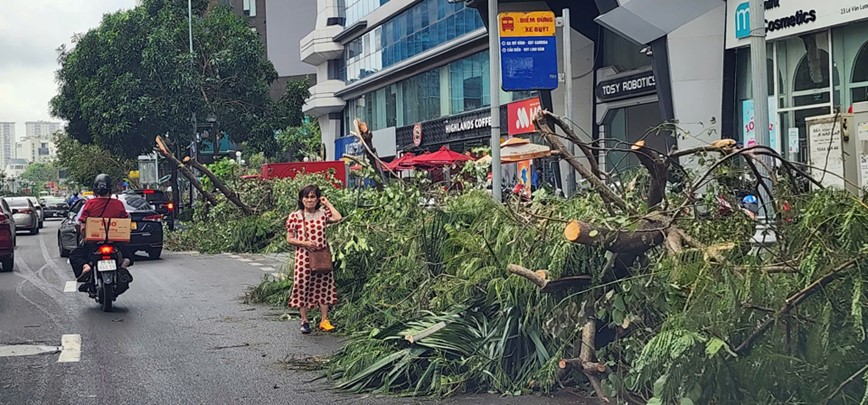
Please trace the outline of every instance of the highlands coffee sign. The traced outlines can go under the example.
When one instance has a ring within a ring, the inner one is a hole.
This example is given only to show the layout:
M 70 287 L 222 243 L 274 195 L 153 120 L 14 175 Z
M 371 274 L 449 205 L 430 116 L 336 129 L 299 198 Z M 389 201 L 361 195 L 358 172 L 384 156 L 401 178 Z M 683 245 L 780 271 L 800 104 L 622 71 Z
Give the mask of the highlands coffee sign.
M 868 2 L 847 0 L 765 0 L 763 6 L 765 12 L 764 25 L 767 41 L 796 35 L 811 31 L 850 23 L 868 18 Z M 726 48 L 733 48 L 748 45 L 751 31 L 750 22 L 750 7 L 748 1 L 740 0 L 726 1 L 727 5 Z
M 656 80 L 653 71 L 649 70 L 627 76 L 611 79 L 601 81 L 597 86 L 595 91 L 597 99 L 602 102 L 612 101 L 656 92 Z
M 491 118 L 490 114 L 488 116 L 480 117 L 473 117 L 462 119 L 456 119 L 447 121 L 445 125 L 445 133 L 450 134 L 491 127 Z

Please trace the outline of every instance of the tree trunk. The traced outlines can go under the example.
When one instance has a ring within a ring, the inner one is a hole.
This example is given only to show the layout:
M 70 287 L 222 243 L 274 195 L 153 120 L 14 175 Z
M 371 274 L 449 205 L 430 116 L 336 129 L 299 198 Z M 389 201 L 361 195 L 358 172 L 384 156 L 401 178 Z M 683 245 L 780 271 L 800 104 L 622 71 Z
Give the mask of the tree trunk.
M 158 148 L 162 155 L 178 168 L 178 172 L 188 179 L 193 186 L 204 196 L 207 201 L 213 205 L 217 205 L 218 202 L 214 196 L 203 188 L 201 184 L 192 172 L 189 171 L 182 162 L 175 157 L 169 150 L 161 136 L 157 136 L 156 141 Z
M 197 161 L 186 156 L 183 163 L 188 164 L 206 175 L 214 184 L 227 198 L 230 201 L 241 209 L 245 215 L 253 215 L 254 211 L 250 208 L 239 199 L 236 193 L 231 190 L 206 167 Z
M 564 235 L 566 239 L 574 243 L 603 248 L 614 253 L 642 253 L 661 244 L 665 239 L 664 224 L 644 218 L 638 229 L 634 231 L 626 231 L 612 230 L 579 221 L 572 221 L 564 228 Z

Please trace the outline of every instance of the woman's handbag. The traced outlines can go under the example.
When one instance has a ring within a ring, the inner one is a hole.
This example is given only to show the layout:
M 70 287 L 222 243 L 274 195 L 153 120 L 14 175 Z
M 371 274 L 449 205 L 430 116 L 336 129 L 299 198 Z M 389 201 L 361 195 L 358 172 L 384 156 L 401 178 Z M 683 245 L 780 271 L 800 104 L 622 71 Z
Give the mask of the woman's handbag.
M 320 249 L 308 249 L 308 253 L 310 260 L 311 269 L 313 273 L 328 273 L 333 271 L 332 255 L 329 247 L 326 243 L 326 246 Z M 309 230 L 306 229 L 306 235 L 309 241 L 311 240 Z M 304 212 L 302 212 L 302 220 L 305 225 L 307 221 L 304 217 Z
M 308 253 L 311 260 L 311 268 L 313 273 L 328 273 L 333 271 L 332 256 L 329 246 L 325 246 L 324 248 L 317 250 L 308 250 Z

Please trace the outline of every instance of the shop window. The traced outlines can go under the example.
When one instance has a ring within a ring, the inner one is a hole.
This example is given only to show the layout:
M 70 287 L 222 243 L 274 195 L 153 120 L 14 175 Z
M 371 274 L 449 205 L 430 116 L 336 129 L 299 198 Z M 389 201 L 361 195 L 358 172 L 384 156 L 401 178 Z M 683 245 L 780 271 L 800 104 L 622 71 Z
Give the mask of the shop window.
M 602 58 L 603 66 L 615 66 L 622 71 L 637 69 L 651 64 L 651 58 L 641 51 L 643 47 L 621 36 L 614 32 L 604 28 L 602 31 Z
M 827 51 L 816 49 L 808 50 L 799 63 L 796 70 L 793 85 L 794 106 L 829 103 L 829 95 L 827 91 L 816 91 L 826 89 L 830 86 L 829 77 L 829 55 Z
M 851 83 L 851 92 L 852 102 L 857 102 L 868 101 L 868 40 L 863 45 L 858 53 L 853 66 L 853 71 Z
M 831 86 L 839 84 L 838 71 L 830 66 L 829 43 L 830 38 L 828 30 L 786 39 L 777 43 L 777 63 L 785 78 L 780 84 L 782 107 L 798 107 L 814 105 L 827 104 L 831 102 Z

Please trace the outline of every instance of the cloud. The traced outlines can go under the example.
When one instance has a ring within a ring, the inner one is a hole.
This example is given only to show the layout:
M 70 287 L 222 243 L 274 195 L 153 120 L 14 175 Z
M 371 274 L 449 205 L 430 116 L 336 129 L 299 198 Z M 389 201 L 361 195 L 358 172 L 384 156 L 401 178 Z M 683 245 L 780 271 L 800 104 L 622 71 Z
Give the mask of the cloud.
M 29 0 L 14 2 L 14 6 L 6 7 L 0 15 L 0 83 L 0 121 L 17 122 L 16 134 L 19 138 L 24 136 L 24 121 L 55 120 L 48 111 L 48 103 L 56 93 L 55 72 L 58 68 L 56 50 L 62 43 L 70 47 L 72 35 L 84 33 L 100 24 L 104 14 L 135 7 L 135 0 Z

